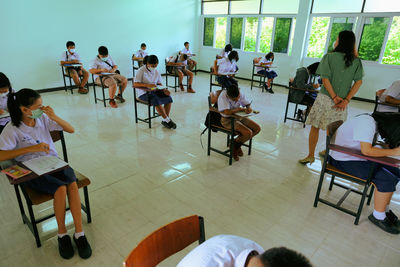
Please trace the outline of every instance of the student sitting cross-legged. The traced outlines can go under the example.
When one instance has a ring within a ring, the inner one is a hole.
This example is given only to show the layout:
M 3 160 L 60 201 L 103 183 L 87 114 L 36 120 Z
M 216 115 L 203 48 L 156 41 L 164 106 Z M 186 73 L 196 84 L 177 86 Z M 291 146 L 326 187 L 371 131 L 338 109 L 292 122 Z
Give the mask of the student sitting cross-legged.
M 222 85 L 223 88 L 227 88 L 231 86 L 233 84 L 238 85 L 237 80 L 234 79 L 234 76 L 238 69 L 237 65 L 235 64 L 238 62 L 239 58 L 237 51 L 232 51 L 228 56 L 214 61 L 214 72 L 216 76 L 217 74 L 217 79 L 218 83 Z
M 274 94 L 271 84 L 273 80 L 274 79 L 278 76 L 276 72 L 267 68 L 260 67 L 256 67 L 257 74 L 261 74 L 266 76 L 267 78 L 267 82 L 264 86 L 266 90 L 267 91 L 272 94 Z M 258 58 L 254 59 L 254 63 L 263 66 L 267 67 L 271 66 L 274 60 L 274 53 L 270 52 L 269 53 L 265 55 L 266 56 L 262 58 Z
M 9 93 L 15 91 L 11 88 L 11 84 L 8 78 L 4 73 L 0 72 L 0 115 L 3 115 L 8 113 L 7 101 Z M 1 133 L 6 125 L 10 120 L 9 116 L 1 118 L 0 119 L 0 133 Z
M 109 103 L 112 108 L 117 108 L 118 106 L 115 101 L 113 97 L 122 103 L 126 101 L 125 100 L 122 95 L 127 85 L 127 78 L 119 74 L 118 67 L 114 62 L 111 56 L 109 56 L 108 49 L 104 46 L 100 46 L 98 50 L 98 55 L 93 61 L 90 71 L 94 76 L 96 84 L 101 85 L 100 77 L 102 80 L 103 84 L 109 88 L 109 96 L 110 100 Z M 107 73 L 110 75 L 99 76 L 100 73 Z M 117 84 L 119 87 L 118 95 L 116 97 L 115 95 L 117 91 Z
M 82 65 L 78 67 L 73 67 L 65 66 L 65 68 L 67 72 L 74 81 L 75 84 L 79 87 L 78 92 L 78 93 L 83 94 L 88 94 L 88 90 L 84 87 L 87 83 L 89 77 L 89 73 L 84 69 L 80 60 L 80 57 L 75 48 L 75 44 L 73 41 L 69 41 L 66 43 L 67 51 L 63 52 L 62 55 L 60 64 L 63 66 L 65 65 L 72 64 L 78 64 Z M 83 77 L 82 81 L 80 81 L 79 76 L 80 75 L 84 76 Z
M 231 120 L 229 117 L 234 114 L 240 112 L 244 112 L 248 114 L 252 112 L 250 105 L 252 104 L 246 98 L 244 94 L 240 92 L 240 90 L 237 85 L 233 84 L 226 89 L 222 91 L 218 99 L 218 109 L 221 114 L 221 122 L 222 126 L 228 129 L 231 129 Z M 233 153 L 233 157 L 237 162 L 239 159 L 239 157 L 243 156 L 243 152 L 241 149 L 241 145 L 252 138 L 259 133 L 261 129 L 259 125 L 250 119 L 246 117 L 240 117 L 235 120 L 234 130 L 240 134 L 234 141 Z
M 15 93 L 10 93 L 8 100 L 8 108 L 11 118 L 11 123 L 8 123 L 0 136 L 0 161 L 15 159 L 20 162 L 47 155 L 58 156 L 49 131 L 65 131 L 69 133 L 73 133 L 74 129 L 69 123 L 58 117 L 50 106 L 43 106 L 41 97 L 37 92 L 31 89 L 22 89 Z M 81 258 L 89 258 L 92 252 L 89 244 L 83 231 L 81 213 L 81 205 L 75 173 L 69 166 L 65 169 L 51 174 L 46 174 L 32 180 L 25 182 L 26 185 L 39 192 L 50 194 L 54 196 L 54 211 L 58 227 L 58 246 L 61 257 L 68 259 L 74 255 L 74 250 L 65 225 L 66 203 L 66 197 L 68 194 L 68 201 L 75 227 L 75 232 L 73 239 L 78 249 L 78 252 Z
M 167 69 L 170 73 L 178 75 L 179 86 L 182 92 L 184 89 L 182 82 L 185 74 L 189 77 L 188 84 L 187 92 L 190 93 L 195 93 L 195 91 L 192 87 L 193 77 L 193 73 L 185 67 L 189 64 L 187 62 L 188 58 L 189 57 L 185 54 L 177 54 L 179 55 L 169 57 L 168 60 L 167 65 Z
M 133 86 L 136 90 L 138 97 L 142 100 L 148 102 L 155 107 L 157 111 L 162 117 L 162 125 L 167 128 L 172 129 L 176 129 L 176 124 L 171 120 L 169 116 L 173 100 L 172 99 L 169 90 L 165 89 L 161 90 L 154 90 L 150 92 L 139 88 L 148 88 L 148 89 L 157 87 L 158 85 L 162 85 L 161 75 L 157 69 L 158 64 L 159 62 L 157 56 L 153 55 L 144 57 L 144 64 L 137 72 Z
M 197 62 L 190 57 L 195 56 L 195 54 L 193 54 L 189 48 L 189 42 L 185 42 L 184 45 L 184 49 L 181 50 L 182 55 L 183 54 L 186 54 L 188 57 L 187 62 L 188 60 L 188 66 L 190 71 L 194 71 L 193 70 L 197 64 Z

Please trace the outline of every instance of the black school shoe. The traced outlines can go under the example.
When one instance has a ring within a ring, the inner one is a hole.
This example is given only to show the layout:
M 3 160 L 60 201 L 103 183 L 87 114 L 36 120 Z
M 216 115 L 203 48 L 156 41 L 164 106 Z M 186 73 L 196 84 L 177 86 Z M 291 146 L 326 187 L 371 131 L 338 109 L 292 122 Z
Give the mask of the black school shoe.
M 77 239 L 76 240 L 75 235 L 73 238 L 75 243 L 77 247 L 79 256 L 83 259 L 86 259 L 90 257 L 92 253 L 91 247 L 86 238 L 86 236 L 82 236 Z
M 176 129 L 177 126 L 171 119 L 170 122 L 167 123 L 169 124 L 171 129 Z
M 69 235 L 66 235 L 62 237 L 63 238 L 58 237 L 58 243 L 59 253 L 61 257 L 65 259 L 69 259 L 73 257 L 74 253 L 74 250 L 72 244 L 71 239 Z
M 400 231 L 392 221 L 387 217 L 383 220 L 379 220 L 374 217 L 372 213 L 371 215 L 368 216 L 368 219 L 374 224 L 386 232 L 393 234 L 400 234 Z
M 162 121 L 161 124 L 165 127 L 169 129 L 171 129 L 171 125 L 168 121 L 168 124 L 166 121 Z
M 388 210 L 390 211 L 386 212 L 386 215 L 389 221 L 398 228 L 399 232 L 400 230 L 400 222 L 398 218 L 392 211 L 393 210 Z

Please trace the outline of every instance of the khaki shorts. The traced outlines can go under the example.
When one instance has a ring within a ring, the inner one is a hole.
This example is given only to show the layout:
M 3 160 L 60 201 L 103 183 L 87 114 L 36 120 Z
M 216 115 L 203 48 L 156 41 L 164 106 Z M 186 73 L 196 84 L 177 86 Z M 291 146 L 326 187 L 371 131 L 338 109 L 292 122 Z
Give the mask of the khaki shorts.
M 237 125 L 240 125 L 238 124 L 248 127 L 246 128 L 250 128 L 249 126 L 252 121 L 253 123 L 253 121 L 245 117 L 241 117 L 240 119 L 236 118 L 234 121 L 234 126 L 236 130 Z M 221 117 L 221 123 L 223 127 L 229 130 L 231 129 L 231 118 L 227 117 Z
M 112 75 L 102 76 L 102 81 L 105 87 L 109 87 L 114 85 L 118 85 L 119 86 L 123 83 L 127 81 L 126 77 L 123 76 L 119 74 L 116 74 Z M 96 84 L 101 86 L 101 84 L 100 77 L 97 77 L 95 81 Z
M 174 75 L 178 75 L 178 72 L 179 70 L 183 72 L 184 75 L 188 75 L 188 71 L 190 71 L 185 68 L 180 69 L 176 68 L 174 68 L 170 71 L 168 72 Z

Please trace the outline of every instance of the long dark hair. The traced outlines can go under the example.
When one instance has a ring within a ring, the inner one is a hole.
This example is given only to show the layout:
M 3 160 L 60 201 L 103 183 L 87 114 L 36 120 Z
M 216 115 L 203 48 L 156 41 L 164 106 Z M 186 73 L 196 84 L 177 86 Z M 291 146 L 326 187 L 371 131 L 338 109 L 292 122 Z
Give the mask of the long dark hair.
M 24 88 L 15 93 L 10 92 L 8 98 L 7 104 L 8 110 L 9 111 L 12 123 L 17 127 L 21 126 L 22 117 L 23 119 L 23 114 L 20 108 L 21 106 L 28 107 L 29 107 L 34 104 L 35 101 L 39 98 L 40 98 L 40 94 L 38 93 L 34 90 L 26 88 Z
M 231 44 L 227 44 L 224 49 L 225 52 L 229 52 L 233 50 L 233 48 Z
M 273 57 L 272 61 L 274 61 L 274 53 L 272 52 L 268 52 L 270 53 L 266 54 L 265 58 L 268 60 L 272 58 Z
M 310 74 L 315 75 L 318 68 L 320 62 L 316 62 L 312 64 L 307 67 L 308 71 L 309 69 Z
M 371 115 L 377 123 L 378 132 L 385 141 L 389 146 L 391 148 L 395 148 L 400 146 L 400 112 L 375 112 Z
M 351 66 L 353 61 L 356 57 L 354 47 L 355 49 L 355 36 L 353 32 L 345 30 L 345 31 L 340 32 L 338 37 L 339 37 L 337 46 L 336 47 L 333 51 L 334 52 L 341 52 L 345 54 L 344 56 L 345 62 L 346 67 L 347 67 Z
M 232 61 L 234 58 L 236 61 L 236 62 L 239 60 L 239 56 L 237 51 L 232 51 L 228 56 L 229 61 Z
M 8 78 L 4 73 L 0 72 L 0 88 L 4 88 L 7 87 L 9 88 L 9 92 L 12 92 L 12 89 L 11 84 Z

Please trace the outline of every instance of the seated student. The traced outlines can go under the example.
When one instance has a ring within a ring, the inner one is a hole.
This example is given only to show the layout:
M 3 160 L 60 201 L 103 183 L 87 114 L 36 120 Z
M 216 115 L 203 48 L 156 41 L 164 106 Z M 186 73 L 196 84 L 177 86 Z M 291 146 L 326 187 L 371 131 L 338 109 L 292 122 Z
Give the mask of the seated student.
M 384 102 L 392 104 L 399 105 L 400 107 L 400 80 L 396 80 L 398 81 L 393 82 L 391 86 L 382 94 L 380 98 L 380 102 Z M 399 112 L 399 108 L 398 107 L 394 107 L 382 105 L 378 105 L 377 110 L 377 111 L 382 112 Z
M 75 85 L 79 87 L 78 92 L 78 93 L 83 94 L 88 94 L 88 90 L 84 87 L 87 83 L 89 77 L 89 73 L 84 69 L 80 60 L 80 57 L 75 48 L 75 43 L 71 41 L 66 42 L 67 51 L 63 52 L 62 55 L 60 64 L 63 66 L 67 64 L 81 64 L 81 66 L 79 67 L 65 67 L 67 73 L 67 75 L 69 71 L 69 75 L 73 78 Z M 82 82 L 80 81 L 79 76 L 79 75 L 83 76 Z
M 112 58 L 108 53 L 108 49 L 104 46 L 100 46 L 98 49 L 98 53 L 97 57 L 93 60 L 91 68 L 89 71 L 94 75 L 95 82 L 97 85 L 101 85 L 100 76 L 96 74 L 105 73 L 113 73 L 113 75 L 105 75 L 101 77 L 102 81 L 105 86 L 109 88 L 109 96 L 110 100 L 109 103 L 112 108 L 117 108 L 118 106 L 115 101 L 113 97 L 122 103 L 126 102 L 122 95 L 127 85 L 127 78 L 119 74 L 118 67 L 114 62 Z M 119 91 L 117 96 L 115 96 L 117 89 L 117 84 L 119 87 Z
M 181 50 L 182 55 L 183 54 L 186 54 L 188 57 L 187 62 L 188 60 L 188 66 L 190 71 L 192 71 L 195 67 L 197 64 L 197 62 L 190 57 L 195 56 L 195 54 L 193 54 L 189 48 L 189 42 L 185 42 L 184 45 L 185 48 Z
M 227 44 L 216 57 L 216 59 L 220 59 L 228 57 L 228 55 L 229 55 L 231 51 L 232 53 L 233 48 L 231 44 Z
M 9 93 L 14 91 L 11 86 L 9 79 L 7 77 L 4 73 L 0 72 L 0 115 L 2 115 L 8 113 L 7 101 Z M 10 120 L 9 116 L 1 118 L 0 119 L 0 133 L 1 133 L 6 125 Z
M 262 267 L 311 267 L 312 265 L 306 257 L 295 251 L 282 247 L 271 248 L 271 249 L 265 251 L 260 245 L 253 241 L 242 237 L 231 235 L 217 235 L 207 240 L 195 248 L 190 252 L 178 263 L 177 267 Z
M 240 92 L 240 90 L 237 85 L 233 84 L 226 89 L 222 91 L 218 98 L 218 109 L 221 114 L 221 122 L 222 126 L 228 129 L 231 129 L 231 121 L 230 116 L 238 112 L 244 112 L 248 114 L 252 113 L 251 104 L 246 98 L 244 94 Z M 240 119 L 236 119 L 234 127 L 235 131 L 239 133 L 239 135 L 234 141 L 233 153 L 233 157 L 237 162 L 239 159 L 239 157 L 243 156 L 243 152 L 241 148 L 241 145 L 252 138 L 259 133 L 261 129 L 259 125 L 250 119 L 246 117 L 241 117 Z
M 272 89 L 271 83 L 275 77 L 276 78 L 278 76 L 276 72 L 268 68 L 256 67 L 256 70 L 258 74 L 266 75 L 267 79 L 267 83 L 263 85 L 267 91 L 272 94 L 274 94 L 274 92 Z M 273 64 L 274 58 L 274 53 L 270 52 L 263 58 L 258 58 L 254 59 L 254 63 L 263 66 L 270 66 Z
M 141 45 L 141 49 L 139 49 L 134 55 L 133 53 L 132 59 L 138 61 L 139 67 L 143 66 L 143 60 L 145 56 L 148 56 L 148 52 L 146 50 L 147 47 L 145 43 L 142 43 Z
M 185 54 L 177 54 L 179 55 L 169 57 L 168 59 L 167 66 L 167 70 L 169 73 L 178 75 L 179 86 L 182 92 L 184 89 L 182 82 L 185 74 L 189 77 L 187 93 L 195 93 L 195 91 L 192 87 L 193 78 L 193 74 L 190 70 L 186 69 L 188 56 Z M 174 69 L 173 66 L 177 66 Z
M 0 136 L 0 161 L 15 159 L 20 162 L 43 156 L 58 156 L 49 131 L 65 131 L 69 133 L 73 133 L 74 129 L 70 124 L 57 116 L 51 106 L 42 106 L 42 99 L 38 93 L 31 89 L 22 89 L 15 93 L 10 93 L 8 100 L 8 107 L 11 118 L 11 123 L 8 123 Z M 66 197 L 68 194 L 68 200 L 75 227 L 75 232 L 73 239 L 77 247 L 80 257 L 85 259 L 90 257 L 92 252 L 82 228 L 81 205 L 76 178 L 73 170 L 69 167 L 60 171 L 50 174 L 46 174 L 24 183 L 31 188 L 39 192 L 50 194 L 54 196 L 54 211 L 58 227 L 58 246 L 61 257 L 68 259 L 74 255 L 74 250 L 65 225 L 66 201 Z
M 367 114 L 362 114 L 346 121 L 338 129 L 336 135 L 335 144 L 342 146 L 360 150 L 362 154 L 371 157 L 396 156 L 400 156 L 400 113 L 383 113 L 377 112 L 371 115 Z M 400 179 L 400 169 L 377 163 L 372 180 L 375 186 L 374 199 L 374 212 L 368 217 L 371 222 L 386 232 L 393 234 L 400 234 L 400 223 L 395 214 L 388 208 L 393 194 Z M 332 165 L 352 175 L 365 179 L 368 177 L 371 164 L 369 161 L 331 150 L 329 160 Z M 373 145 L 378 134 L 383 138 L 388 146 L 388 148 L 380 148 Z
M 146 102 L 150 101 L 150 104 L 154 106 L 163 119 L 161 124 L 165 127 L 169 129 L 176 129 L 176 124 L 171 120 L 169 116 L 173 100 L 168 89 L 152 91 L 148 93 L 144 90 L 138 88 L 153 88 L 162 85 L 161 75 L 157 69 L 158 64 L 159 62 L 157 56 L 153 55 L 144 57 L 144 64 L 137 72 L 133 86 L 136 90 L 138 98 Z
M 317 83 L 315 84 L 311 83 L 312 79 L 316 75 L 316 71 L 319 65 L 319 62 L 315 62 L 307 67 L 302 67 L 297 69 L 296 74 L 292 83 L 292 87 L 303 89 L 317 89 L 321 86 Z M 303 113 L 306 115 L 308 115 L 315 100 L 317 95 L 318 94 L 314 93 L 298 90 L 291 90 L 291 97 L 290 101 L 297 103 L 303 103 L 307 105 L 307 109 L 306 109 L 305 113 L 299 109 L 298 112 L 298 118 L 301 118 Z
M 224 87 L 222 88 L 227 88 L 231 85 L 233 84 L 238 85 L 237 80 L 234 79 L 234 74 L 237 70 L 238 69 L 236 63 L 237 61 L 238 63 L 239 57 L 237 51 L 232 51 L 228 56 L 214 61 L 214 73 L 219 76 L 217 76 L 217 81 Z

